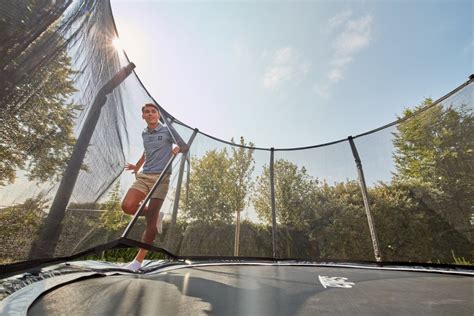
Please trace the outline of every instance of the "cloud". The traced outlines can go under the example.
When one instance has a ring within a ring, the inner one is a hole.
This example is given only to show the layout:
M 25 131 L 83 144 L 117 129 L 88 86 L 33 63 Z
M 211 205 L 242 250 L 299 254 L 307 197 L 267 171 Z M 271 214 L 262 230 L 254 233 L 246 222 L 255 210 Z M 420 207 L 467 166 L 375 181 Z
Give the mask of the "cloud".
M 342 68 L 334 68 L 328 73 L 327 78 L 328 78 L 330 82 L 337 82 L 343 79 L 343 73 Z
M 328 24 L 329 29 L 333 29 L 337 27 L 345 22 L 349 19 L 352 14 L 352 11 L 344 11 L 329 19 Z
M 339 55 L 351 56 L 367 46 L 369 44 L 371 32 L 372 18 L 371 16 L 365 16 L 356 20 L 350 20 L 346 22 L 346 26 L 344 30 L 336 39 L 335 44 L 336 54 Z
M 286 64 L 291 63 L 294 53 L 292 48 L 290 47 L 284 47 L 286 48 L 279 49 L 275 54 L 273 63 L 277 65 Z
M 292 47 L 283 47 L 272 53 L 266 52 L 262 55 L 266 58 L 270 57 L 271 61 L 265 70 L 263 77 L 263 86 L 269 89 L 272 89 L 277 87 L 288 81 L 299 82 L 308 72 L 310 68 L 310 64 L 306 62 L 305 63 Z
M 282 83 L 282 82 L 290 79 L 292 75 L 292 71 L 291 67 L 284 67 L 278 66 L 276 67 L 272 67 L 265 72 L 263 82 L 265 87 L 269 88 L 273 88 L 277 86 Z
M 352 12 L 346 11 L 335 16 L 328 21 L 328 25 L 334 38 L 332 45 L 333 49 L 333 54 L 329 64 L 330 68 L 324 76 L 324 83 L 315 84 L 314 88 L 315 92 L 321 96 L 326 97 L 330 96 L 330 90 L 333 85 L 343 80 L 346 69 L 353 61 L 356 55 L 370 45 L 373 19 L 371 15 L 367 15 L 356 18 L 352 17 Z

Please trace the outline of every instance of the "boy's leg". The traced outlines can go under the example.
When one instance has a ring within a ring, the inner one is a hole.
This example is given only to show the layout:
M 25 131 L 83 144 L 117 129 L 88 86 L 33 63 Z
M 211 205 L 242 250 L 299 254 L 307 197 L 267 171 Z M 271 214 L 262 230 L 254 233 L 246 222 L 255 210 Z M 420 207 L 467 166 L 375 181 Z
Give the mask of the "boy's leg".
M 146 228 L 142 236 L 142 242 L 149 244 L 152 244 L 155 237 L 157 233 L 157 225 L 156 225 L 160 209 L 163 203 L 163 199 L 158 199 L 152 198 L 148 206 L 148 210 L 145 214 L 146 222 Z M 140 262 L 144 262 L 143 261 L 148 251 L 144 249 L 140 249 L 135 259 Z
M 122 210 L 126 213 L 130 215 L 134 215 L 136 211 L 137 211 L 139 207 L 141 202 L 145 199 L 146 195 L 145 193 L 139 190 L 132 188 L 130 188 L 127 193 L 123 201 L 122 202 Z

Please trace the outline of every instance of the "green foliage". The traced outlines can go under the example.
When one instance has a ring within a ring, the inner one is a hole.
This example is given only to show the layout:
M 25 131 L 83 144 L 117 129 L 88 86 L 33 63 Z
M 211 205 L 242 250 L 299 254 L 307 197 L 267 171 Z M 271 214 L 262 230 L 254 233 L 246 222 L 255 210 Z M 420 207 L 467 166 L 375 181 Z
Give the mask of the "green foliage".
M 466 104 L 455 107 L 438 104 L 408 119 L 401 124 L 397 125 L 397 130 L 394 134 L 394 145 L 396 149 L 394 158 L 397 171 L 396 180 L 415 184 L 429 190 L 423 190 L 425 200 L 431 207 L 441 214 L 454 226 L 460 231 L 466 231 L 470 229 L 469 220 L 474 202 L 474 183 L 473 179 L 474 165 L 474 118 L 471 110 Z M 427 99 L 413 110 L 408 109 L 404 113 L 404 117 L 409 117 L 417 110 L 432 105 L 432 99 Z
M 183 237 L 182 245 L 180 249 L 180 254 L 193 255 L 212 255 L 229 256 L 233 255 L 234 237 L 233 225 L 229 223 L 219 222 L 209 223 L 211 222 L 195 221 L 188 225 Z
M 253 185 L 251 179 L 251 175 L 254 169 L 254 161 L 253 156 L 254 150 L 241 147 L 232 147 L 232 155 L 229 159 L 229 165 L 228 174 L 224 176 L 231 178 L 230 179 L 234 182 L 229 185 L 227 194 L 231 204 L 231 209 L 234 213 L 242 211 L 247 203 L 248 194 Z M 254 147 L 253 143 L 246 144 L 242 136 L 240 139 L 240 145 L 243 146 Z M 234 142 L 232 138 L 232 143 Z
M 305 167 L 297 168 L 299 167 L 293 163 L 286 160 L 278 160 L 274 162 L 275 186 L 275 193 L 277 222 L 281 224 L 301 227 L 304 225 L 303 221 L 303 215 L 307 209 L 311 199 L 312 190 L 318 181 L 307 174 Z M 268 166 L 264 166 L 262 173 L 257 179 L 255 193 L 252 198 L 258 217 L 266 223 L 271 223 L 271 205 L 270 182 L 270 174 Z
M 471 228 L 468 221 L 474 203 L 473 180 L 472 175 L 474 158 L 473 153 L 474 130 L 471 110 L 462 104 L 459 108 L 435 106 L 412 117 L 397 126 L 394 141 L 395 149 L 394 156 L 397 172 L 390 183 L 380 183 L 369 189 L 369 201 L 375 220 L 375 225 L 384 261 L 452 262 L 451 250 L 469 261 L 472 256 Z M 358 182 L 354 181 L 333 184 L 321 183 L 307 174 L 305 168 L 283 160 L 275 161 L 275 185 L 279 254 L 284 257 L 293 257 L 296 253 L 292 245 L 300 232 L 307 236 L 309 257 L 322 258 L 373 260 L 373 250 L 362 196 Z M 257 180 L 253 202 L 259 218 L 267 224 L 271 225 L 271 210 L 269 169 L 266 165 Z M 429 106 L 432 101 L 428 100 L 419 107 Z M 404 115 L 411 116 L 412 110 L 407 110 Z
M 189 224 L 184 232 L 182 242 L 179 251 L 180 255 L 199 255 L 203 256 L 208 255 L 232 256 L 234 252 L 234 224 L 220 223 L 208 223 L 201 221 L 196 221 Z M 272 257 L 271 233 L 271 229 L 267 226 L 257 224 L 246 221 L 242 221 L 241 226 L 240 256 L 259 256 Z
M 125 214 L 122 210 L 121 205 L 121 201 L 120 182 L 117 182 L 114 186 L 111 192 L 108 200 L 101 205 L 101 208 L 106 211 L 101 215 L 99 227 L 114 231 L 122 230 L 126 228 L 126 227 L 130 221 L 132 216 Z
M 180 204 L 183 206 L 183 211 L 187 220 L 192 221 L 200 220 L 210 223 L 216 222 L 231 223 L 233 220 L 233 214 L 242 211 L 246 203 L 247 195 L 252 185 L 250 177 L 254 165 L 253 154 L 253 150 L 241 148 L 232 148 L 232 153 L 230 156 L 225 148 L 221 150 L 213 150 L 206 152 L 204 156 L 200 158 L 192 158 L 191 163 L 191 172 L 188 185 L 188 190 Z M 240 144 L 245 145 L 244 139 L 240 138 Z M 254 145 L 250 142 L 250 146 Z
M 21 169 L 27 170 L 27 174 L 30 180 L 44 181 L 55 180 L 61 175 L 72 151 L 75 141 L 73 131 L 76 112 L 81 108 L 70 101 L 71 95 L 76 91 L 73 85 L 73 77 L 77 72 L 71 69 L 71 61 L 64 48 L 56 51 L 49 61 L 25 76 L 22 70 L 23 56 L 26 52 L 13 57 L 8 66 L 2 70 L 12 75 L 16 85 L 0 95 L 1 104 L 0 109 L 0 186 L 15 182 L 16 170 Z M 28 46 L 27 51 L 36 51 L 54 38 L 57 43 L 63 41 L 49 29 Z M 31 22 L 35 20 L 24 19 Z M 21 78 L 17 78 L 19 73 Z
M 411 258 L 414 262 L 418 258 L 422 257 L 426 258 L 432 246 L 431 242 L 429 221 L 427 223 L 427 214 L 419 209 L 420 205 L 410 195 L 407 187 L 401 183 L 392 185 L 382 185 L 375 187 L 370 191 L 370 195 L 372 203 L 371 208 L 374 215 L 379 240 L 384 259 L 389 260 L 403 261 L 403 258 Z
M 241 224 L 240 231 L 240 243 L 239 256 L 251 256 L 272 257 L 272 232 L 270 226 L 251 222 L 245 219 Z
M 0 249 L 0 261 L 7 262 L 26 260 L 31 244 L 38 232 L 40 226 L 45 215 L 44 210 L 48 201 L 43 194 L 39 194 L 38 196 L 28 199 L 24 203 L 0 210 L 0 238 L 1 242 Z
M 472 138 L 472 115 L 465 106 L 459 109 L 434 107 L 396 126 L 394 157 L 397 169 L 392 180 L 386 183 L 377 183 L 369 188 L 369 201 L 384 261 L 428 262 L 451 263 L 470 265 L 474 260 L 472 248 L 472 228 L 458 225 L 457 220 L 465 220 L 470 214 L 465 208 L 472 204 Z M 179 255 L 218 255 L 229 256 L 234 253 L 234 215 L 243 210 L 252 191 L 251 200 L 262 223 L 241 222 L 240 233 L 240 256 L 272 257 L 272 238 L 269 167 L 265 166 L 254 184 L 251 176 L 254 167 L 253 150 L 237 148 L 212 150 L 199 159 L 193 158 L 188 192 L 182 195 L 181 205 L 183 214 L 170 241 L 163 243 L 165 248 Z M 330 184 L 322 182 L 308 174 L 305 168 L 285 160 L 276 160 L 275 165 L 275 184 L 277 219 L 277 257 L 359 260 L 374 260 L 373 249 L 360 187 L 357 180 Z M 85 245 L 99 244 L 123 229 L 130 219 L 121 211 L 119 187 L 117 183 L 106 202 L 99 207 L 108 210 L 90 227 L 91 235 L 82 238 Z M 3 237 L 17 230 L 27 237 L 28 216 L 13 217 L 20 210 L 10 208 L 0 214 L 2 229 L 1 236 L 14 243 L 21 243 L 17 236 Z M 127 262 L 133 259 L 137 249 L 118 249 L 89 258 L 119 262 Z M 134 238 L 139 239 L 145 223 L 139 221 Z M 41 209 L 39 200 L 21 208 Z M 165 223 L 163 237 L 168 233 L 170 223 Z M 162 259 L 160 254 L 150 254 L 148 258 Z M 239 144 L 246 145 L 242 138 Z
M 227 197 L 226 189 L 229 185 L 230 179 L 224 175 L 231 165 L 226 150 L 219 151 L 213 150 L 207 152 L 201 159 L 195 158 L 191 158 L 191 163 L 192 169 L 188 184 L 187 199 L 183 201 L 183 210 L 186 218 L 191 221 L 200 219 L 207 222 L 228 222 L 232 221 L 231 205 Z
M 358 181 L 347 181 L 331 185 L 324 183 L 315 187 L 311 199 L 311 204 L 305 215 L 305 220 L 310 231 L 310 239 L 315 249 L 315 253 L 322 258 L 352 259 L 361 260 L 373 260 L 373 251 L 361 192 Z
M 68 204 L 68 209 L 81 209 L 96 210 L 101 208 L 101 207 L 100 203 L 91 202 L 85 203 L 76 203 L 72 202 Z
M 286 160 L 277 160 L 274 165 L 275 177 L 275 189 L 276 211 L 279 235 L 279 255 L 285 257 L 308 257 L 323 258 L 371 260 L 372 252 L 366 217 L 359 184 L 353 181 L 331 185 L 320 182 L 307 174 L 306 169 Z M 271 209 L 269 168 L 265 166 L 262 173 L 258 178 L 253 202 L 258 216 L 267 224 L 271 225 Z M 293 248 L 303 246 L 307 247 L 306 251 Z M 300 233 L 307 238 L 301 239 Z M 294 238 L 300 238 L 296 244 Z
M 451 250 L 469 256 L 472 244 L 436 212 L 426 205 L 423 200 L 418 197 L 416 192 L 422 190 L 421 186 L 400 182 L 393 182 L 389 184 L 382 184 L 369 191 L 372 203 L 371 207 L 374 215 L 381 249 L 385 260 L 392 261 L 410 261 L 421 262 L 441 260 L 443 262 L 451 262 Z
M 397 177 L 389 183 L 381 183 L 369 190 L 372 214 L 374 215 L 377 234 L 384 261 L 432 262 L 452 263 L 452 251 L 472 259 L 472 242 L 469 235 L 453 226 L 451 220 L 455 213 L 455 209 L 443 203 L 448 202 L 447 197 L 432 187 L 430 183 L 424 183 L 417 179 L 401 179 Z
M 455 264 L 460 265 L 468 265 L 472 266 L 474 265 L 474 261 L 471 261 L 467 260 L 463 257 L 457 257 L 454 252 L 453 250 L 452 252 L 452 256 L 454 260 Z

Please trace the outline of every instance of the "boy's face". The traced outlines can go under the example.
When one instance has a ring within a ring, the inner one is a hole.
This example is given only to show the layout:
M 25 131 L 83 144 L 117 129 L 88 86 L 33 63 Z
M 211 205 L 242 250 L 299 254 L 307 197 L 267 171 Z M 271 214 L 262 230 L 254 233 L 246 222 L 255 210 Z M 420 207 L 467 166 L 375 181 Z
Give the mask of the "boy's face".
M 152 106 L 145 106 L 142 113 L 142 117 L 146 122 L 148 126 L 153 125 L 153 126 L 158 124 L 160 117 L 159 111 L 156 108 Z

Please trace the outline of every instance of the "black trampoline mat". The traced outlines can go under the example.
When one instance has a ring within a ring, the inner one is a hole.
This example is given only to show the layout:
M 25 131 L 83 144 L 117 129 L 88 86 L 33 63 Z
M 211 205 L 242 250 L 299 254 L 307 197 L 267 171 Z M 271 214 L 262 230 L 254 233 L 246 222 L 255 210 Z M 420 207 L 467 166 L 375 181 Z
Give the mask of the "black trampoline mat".
M 363 315 L 474 315 L 473 293 L 474 287 L 473 278 L 469 276 L 420 272 L 330 267 L 304 266 L 284 266 L 216 265 L 214 266 L 201 266 L 144 274 L 117 275 L 84 280 L 65 285 L 40 297 L 29 309 L 29 315 L 314 315 L 318 314 Z

